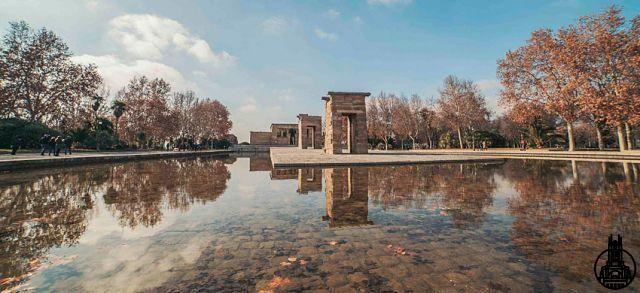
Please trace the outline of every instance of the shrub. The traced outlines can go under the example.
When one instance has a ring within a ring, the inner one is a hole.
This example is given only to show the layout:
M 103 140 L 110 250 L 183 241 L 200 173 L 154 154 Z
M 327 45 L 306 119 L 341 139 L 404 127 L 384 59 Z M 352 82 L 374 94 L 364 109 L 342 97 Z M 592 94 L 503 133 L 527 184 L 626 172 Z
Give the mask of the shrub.
M 43 134 L 60 135 L 60 132 L 47 127 L 41 123 L 31 122 L 16 118 L 10 118 L 6 119 L 0 119 L 0 148 L 10 148 L 16 136 L 22 136 L 23 140 L 23 148 L 39 148 L 40 145 L 39 141 Z

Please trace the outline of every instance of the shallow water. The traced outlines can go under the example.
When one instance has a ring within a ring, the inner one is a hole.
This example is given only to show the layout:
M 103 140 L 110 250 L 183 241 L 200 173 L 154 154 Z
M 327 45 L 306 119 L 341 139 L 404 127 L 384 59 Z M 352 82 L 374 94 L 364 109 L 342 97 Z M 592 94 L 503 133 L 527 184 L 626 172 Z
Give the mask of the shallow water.
M 640 259 L 640 188 L 637 164 L 531 160 L 498 160 L 485 163 L 356 168 L 271 170 L 268 156 L 248 158 L 200 158 L 161 160 L 14 173 L 0 175 L 0 289 L 78 291 L 190 291 L 198 289 L 238 291 L 332 289 L 371 291 L 512 291 L 605 291 L 594 277 L 594 261 L 606 247 L 609 234 L 622 234 L 625 249 Z M 639 291 L 638 279 L 627 289 Z

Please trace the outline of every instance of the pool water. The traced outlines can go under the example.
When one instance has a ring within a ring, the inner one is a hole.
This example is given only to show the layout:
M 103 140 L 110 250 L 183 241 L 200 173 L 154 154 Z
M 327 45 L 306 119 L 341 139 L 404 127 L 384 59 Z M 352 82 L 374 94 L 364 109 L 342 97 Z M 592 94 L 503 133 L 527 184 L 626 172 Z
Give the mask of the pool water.
M 607 291 L 594 277 L 594 261 L 606 247 L 609 234 L 622 235 L 624 249 L 640 260 L 640 189 L 639 164 L 534 160 L 493 160 L 482 163 L 312 169 L 271 169 L 268 156 L 214 158 L 210 157 L 157 160 L 0 174 L 0 290 L 77 291 L 274 291 L 303 290 L 520 292 L 525 291 Z M 640 290 L 636 279 L 627 290 Z

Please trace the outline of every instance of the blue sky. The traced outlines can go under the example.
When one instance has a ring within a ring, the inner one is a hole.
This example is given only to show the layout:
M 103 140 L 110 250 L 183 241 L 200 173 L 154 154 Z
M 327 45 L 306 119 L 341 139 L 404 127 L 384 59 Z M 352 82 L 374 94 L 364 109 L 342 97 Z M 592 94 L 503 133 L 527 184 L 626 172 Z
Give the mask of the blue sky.
M 295 122 L 297 113 L 321 114 L 324 107 L 320 97 L 328 91 L 369 91 L 375 94 L 382 91 L 408 95 L 416 93 L 424 97 L 436 97 L 438 88 L 446 75 L 452 74 L 477 81 L 493 111 L 499 113 L 496 101 L 499 85 L 495 76 L 496 60 L 504 56 L 505 51 L 519 47 L 535 29 L 544 27 L 555 28 L 572 23 L 581 15 L 597 13 L 612 4 L 620 5 L 628 18 L 640 14 L 640 1 L 590 1 L 568 0 L 544 1 L 422 1 L 412 0 L 308 1 L 87 1 L 59 1 L 1 0 L 0 7 L 0 33 L 4 33 L 9 20 L 26 20 L 35 27 L 45 26 L 61 35 L 75 54 L 75 61 L 97 64 L 112 92 L 116 92 L 134 74 L 164 77 L 171 82 L 176 90 L 193 89 L 199 96 L 218 99 L 229 107 L 234 125 L 233 131 L 242 140 L 248 140 L 248 130 L 266 130 L 271 122 Z

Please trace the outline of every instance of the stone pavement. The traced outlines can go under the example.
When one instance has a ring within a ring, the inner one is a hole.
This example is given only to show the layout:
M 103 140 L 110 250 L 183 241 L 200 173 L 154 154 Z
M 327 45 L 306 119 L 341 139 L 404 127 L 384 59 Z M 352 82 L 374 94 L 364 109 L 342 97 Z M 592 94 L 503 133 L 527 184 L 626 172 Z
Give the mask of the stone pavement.
M 36 152 L 20 152 L 16 155 L 4 154 L 0 155 L 0 171 L 11 171 L 20 169 L 52 167 L 93 163 L 115 162 L 120 161 L 147 159 L 152 159 L 195 156 L 216 155 L 225 155 L 231 152 L 231 150 L 206 150 L 202 151 L 139 151 L 117 152 L 75 152 L 71 155 L 65 155 L 62 153 L 58 156 L 42 156 Z
M 295 148 L 271 148 L 270 152 L 272 163 L 274 167 L 320 167 L 351 166 L 376 165 L 396 165 L 403 164 L 455 162 L 482 161 L 496 160 L 496 158 L 481 156 L 462 155 L 458 154 L 448 155 L 421 155 L 411 154 L 406 151 L 403 153 L 379 151 L 371 151 L 367 154 L 339 154 L 335 155 L 329 154 L 325 154 L 320 150 L 303 150 Z
M 622 152 L 612 151 L 577 151 L 573 152 L 563 151 L 554 151 L 547 149 L 538 149 L 523 151 L 516 149 L 493 149 L 485 151 L 479 151 L 452 149 L 442 150 L 373 150 L 366 154 L 340 154 L 336 155 L 324 154 L 317 150 L 303 150 L 295 148 L 279 148 L 273 147 L 270 152 L 273 166 L 281 168 L 290 167 L 318 167 L 372 165 L 390 165 L 424 163 L 460 162 L 494 160 L 511 158 L 532 159 L 561 160 L 590 161 L 631 162 L 640 162 L 640 151 L 636 150 Z

